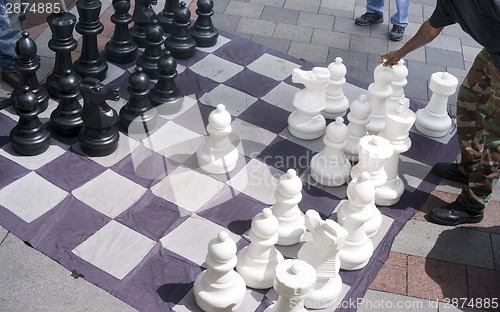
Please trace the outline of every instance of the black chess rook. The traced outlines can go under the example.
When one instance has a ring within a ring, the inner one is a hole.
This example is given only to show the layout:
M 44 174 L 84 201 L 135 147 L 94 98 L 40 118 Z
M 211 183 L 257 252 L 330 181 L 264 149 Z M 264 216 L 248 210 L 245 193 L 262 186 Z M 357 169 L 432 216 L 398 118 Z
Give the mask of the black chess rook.
M 165 49 L 163 55 L 158 62 L 158 70 L 160 78 L 149 94 L 151 104 L 157 108 L 159 114 L 163 115 L 167 115 L 176 113 L 182 109 L 184 98 L 183 92 L 176 86 L 175 79 L 178 74 L 177 69 L 177 62 L 172 56 L 169 50 Z
M 173 23 L 174 19 L 174 11 L 179 5 L 179 0 L 166 0 L 164 8 L 157 16 L 158 22 L 160 26 L 162 26 L 163 29 L 165 33 L 171 33 L 173 29 L 174 25 Z
M 130 29 L 130 34 L 134 42 L 141 48 L 146 48 L 146 28 L 153 18 L 156 18 L 156 14 L 151 6 L 157 4 L 157 0 L 135 0 L 135 4 L 133 13 L 132 17 L 134 25 Z
M 214 4 L 213 0 L 197 0 L 197 6 L 196 13 L 198 16 L 194 24 L 190 29 L 191 35 L 195 40 L 198 47 L 212 47 L 217 43 L 217 39 L 219 35 L 218 30 L 214 27 L 211 16 L 212 17 L 214 13 L 213 8 Z
M 137 62 L 137 66 L 141 66 L 150 79 L 158 79 L 159 75 L 158 70 L 158 61 L 162 55 L 162 46 L 164 42 L 163 35 L 163 31 L 162 27 L 157 24 L 157 20 L 153 19 L 150 24 L 146 28 L 146 40 L 147 44 L 143 54 L 138 58 Z
M 132 16 L 128 13 L 130 8 L 130 0 L 113 0 L 112 4 L 115 12 L 111 17 L 111 22 L 115 24 L 114 32 L 110 41 L 105 44 L 105 53 L 107 60 L 113 62 L 121 64 L 133 62 L 137 56 L 138 45 L 131 38 L 128 26 L 132 21 Z
M 171 34 L 165 41 L 165 48 L 171 51 L 173 58 L 184 59 L 189 58 L 193 56 L 195 52 L 196 46 L 196 42 L 193 38 L 190 33 L 189 28 L 191 24 L 190 20 L 191 14 L 189 10 L 186 6 L 186 2 L 181 2 L 179 6 L 174 13 L 174 26 L 173 30 Z

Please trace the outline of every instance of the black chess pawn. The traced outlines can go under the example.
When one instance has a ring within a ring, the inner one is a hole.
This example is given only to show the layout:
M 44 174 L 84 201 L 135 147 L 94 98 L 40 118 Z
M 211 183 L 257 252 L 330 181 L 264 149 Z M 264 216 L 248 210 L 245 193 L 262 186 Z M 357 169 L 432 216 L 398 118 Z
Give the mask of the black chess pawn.
M 29 36 L 29 32 L 24 31 L 21 38 L 15 43 L 15 52 L 18 58 L 15 63 L 15 67 L 20 77 L 22 84 L 28 86 L 37 97 L 38 101 L 38 105 L 40 108 L 40 112 L 45 111 L 48 106 L 49 95 L 47 90 L 46 85 L 40 85 L 35 72 L 40 68 L 40 57 L 36 54 L 37 50 L 37 47 L 35 43 Z M 22 93 L 22 89 L 17 89 L 12 92 L 11 96 L 12 102 L 16 105 L 17 98 Z
M 50 133 L 45 127 L 38 117 L 40 110 L 37 97 L 32 91 L 31 93 L 29 86 L 25 85 L 22 89 L 22 94 L 18 95 L 17 104 L 15 107 L 16 112 L 19 116 L 19 120 L 16 126 L 10 131 L 10 141 L 14 151 L 21 155 L 30 156 L 41 154 L 49 148 L 51 137 Z
M 217 43 L 217 39 L 219 34 L 216 28 L 214 27 L 211 16 L 214 14 L 213 8 L 214 4 L 213 0 L 197 0 L 197 6 L 196 13 L 198 16 L 194 24 L 190 29 L 191 35 L 195 40 L 198 47 L 212 47 Z
M 73 32 L 76 21 L 76 16 L 69 12 L 62 11 L 50 14 L 47 18 L 47 21 L 52 33 L 52 37 L 48 43 L 48 47 L 55 52 L 55 64 L 53 72 L 47 77 L 47 88 L 49 93 L 52 97 L 59 98 L 59 92 L 58 79 L 63 76 L 67 69 L 73 67 L 71 56 L 71 52 L 77 47 L 77 43 L 73 36 Z M 78 83 L 81 81 L 81 76 L 79 76 Z
M 74 66 L 75 70 L 83 77 L 95 77 L 101 81 L 105 79 L 107 74 L 108 66 L 105 60 L 100 54 L 98 49 L 97 36 L 99 34 L 104 30 L 104 25 L 99 21 L 102 4 L 99 0 L 78 0 L 77 4 L 77 8 L 79 15 L 79 21 L 75 26 L 76 31 L 82 35 L 83 39 L 81 55 L 79 59 L 75 61 Z
M 165 33 L 171 33 L 173 29 L 174 11 L 179 5 L 179 0 L 166 0 L 164 8 L 158 15 L 157 18 L 158 20 L 158 24 L 163 27 Z
M 150 79 L 158 79 L 159 75 L 158 70 L 158 66 L 157 64 L 162 55 L 162 46 L 164 42 L 163 35 L 163 31 L 162 27 L 157 24 L 157 20 L 153 19 L 146 29 L 147 44 L 143 54 L 139 57 L 137 61 L 137 65 L 142 67 L 144 71 Z
M 116 111 L 106 103 L 106 99 L 116 101 L 120 99 L 119 93 L 119 88 L 115 86 L 107 86 L 100 83 L 98 79 L 91 77 L 85 77 L 80 84 L 80 90 L 84 103 L 81 115 L 84 125 L 79 134 L 80 147 L 84 153 L 90 156 L 105 156 L 114 152 L 118 148 L 119 135 L 114 125 L 118 120 L 118 115 Z
M 130 33 L 133 41 L 137 43 L 140 48 L 146 48 L 146 28 L 147 26 L 153 18 L 156 18 L 156 14 L 151 6 L 157 4 L 157 0 L 135 0 L 135 5 L 132 17 L 134 24 L 131 28 Z
M 130 0 L 113 0 L 112 4 L 115 12 L 111 17 L 111 21 L 115 24 L 114 32 L 110 41 L 106 43 L 105 47 L 106 57 L 109 61 L 122 64 L 131 62 L 136 59 L 138 47 L 136 43 L 132 40 L 127 26 L 132 22 L 132 16 L 128 13 L 130 8 Z
M 127 90 L 130 95 L 129 100 L 126 105 L 122 107 L 119 114 L 121 123 L 128 133 L 146 133 L 150 131 L 155 127 L 158 114 L 156 109 L 151 104 L 149 98 L 150 89 L 149 86 L 150 81 L 148 75 L 143 71 L 142 67 L 138 66 L 133 74 L 128 79 L 129 86 Z
M 82 108 L 78 100 L 80 94 L 77 74 L 70 68 L 65 71 L 65 76 L 59 78 L 60 94 L 60 100 L 56 109 L 51 113 L 50 118 L 54 131 L 59 135 L 72 137 L 78 135 L 78 134 L 83 126 L 83 122 L 81 116 Z
M 159 114 L 163 115 L 174 114 L 181 110 L 184 100 L 184 96 L 181 90 L 176 86 L 175 79 L 178 74 L 177 69 L 177 62 L 171 55 L 170 51 L 165 49 L 163 55 L 158 62 L 158 66 L 160 78 L 149 94 L 151 104 L 157 108 Z
M 196 41 L 192 37 L 190 33 L 189 28 L 191 24 L 190 20 L 191 14 L 188 8 L 186 8 L 186 2 L 181 2 L 179 7 L 175 10 L 174 15 L 174 26 L 173 30 L 171 34 L 165 41 L 165 47 L 171 51 L 173 57 L 181 59 L 189 58 L 193 56 L 196 48 Z

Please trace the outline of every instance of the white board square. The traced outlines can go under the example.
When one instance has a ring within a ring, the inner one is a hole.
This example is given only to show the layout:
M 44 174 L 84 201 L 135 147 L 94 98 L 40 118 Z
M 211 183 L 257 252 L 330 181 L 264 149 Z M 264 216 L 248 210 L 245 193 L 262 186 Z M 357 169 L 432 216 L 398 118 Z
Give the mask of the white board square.
M 227 110 L 230 114 L 234 116 L 238 116 L 250 106 L 258 100 L 254 97 L 248 94 L 227 86 L 220 84 L 212 90 L 204 95 L 199 99 L 201 103 L 215 107 L 219 104 L 224 104 Z
M 281 108 L 290 112 L 294 112 L 295 108 L 293 104 L 295 94 L 302 89 L 300 89 L 284 82 L 280 82 L 278 85 L 265 95 L 262 99 L 263 100 L 271 104 Z
M 54 139 L 51 139 L 49 148 L 44 152 L 38 155 L 32 156 L 22 156 L 16 153 L 13 149 L 11 144 L 9 143 L 5 145 L 0 148 L 0 155 L 5 157 L 30 170 L 36 170 L 47 164 L 53 160 L 57 158 L 63 154 L 68 150 L 69 146 L 58 141 Z
M 211 47 L 197 47 L 198 50 L 208 53 L 212 53 L 231 41 L 230 39 L 219 35 L 219 36 L 215 45 Z
M 293 69 L 302 67 L 300 65 L 283 59 L 266 53 L 260 57 L 256 60 L 247 66 L 251 70 L 258 73 L 273 79 L 277 81 L 281 81 L 285 79 L 293 73 Z
M 239 136 L 240 140 L 241 152 L 245 155 L 249 157 L 254 158 L 260 154 L 277 136 L 277 135 L 265 129 L 256 126 L 237 118 L 231 123 L 232 129 L 232 133 Z
M 212 54 L 209 54 L 198 62 L 190 66 L 191 70 L 200 75 L 211 79 L 217 82 L 221 83 L 226 81 L 242 71 L 244 67 L 240 65 L 226 60 Z
M 117 66 L 110 62 L 108 62 L 108 69 L 106 73 L 106 78 L 101 82 L 105 85 L 107 85 L 114 80 L 115 80 L 121 76 L 125 73 L 125 70 Z

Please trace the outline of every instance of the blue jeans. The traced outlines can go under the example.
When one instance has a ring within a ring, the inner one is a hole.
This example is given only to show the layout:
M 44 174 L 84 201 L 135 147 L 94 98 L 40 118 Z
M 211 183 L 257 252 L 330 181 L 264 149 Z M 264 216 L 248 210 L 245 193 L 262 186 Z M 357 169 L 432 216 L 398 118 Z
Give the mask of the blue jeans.
M 17 40 L 21 38 L 21 33 L 24 28 L 26 20 L 26 14 L 22 12 L 31 1 L 32 0 L 0 0 L 0 66 L 3 71 L 10 72 L 15 71 L 14 64 L 17 59 L 17 55 L 15 53 L 14 47 Z M 7 13 L 7 6 L 9 9 L 10 13 Z M 13 6 L 17 3 L 20 6 Z M 25 12 L 29 12 L 27 8 Z
M 392 25 L 397 25 L 405 27 L 408 25 L 409 8 L 411 0 L 396 0 L 397 12 L 392 16 L 390 20 Z M 384 0 L 367 0 L 366 11 L 370 13 L 379 13 L 383 15 L 384 7 Z

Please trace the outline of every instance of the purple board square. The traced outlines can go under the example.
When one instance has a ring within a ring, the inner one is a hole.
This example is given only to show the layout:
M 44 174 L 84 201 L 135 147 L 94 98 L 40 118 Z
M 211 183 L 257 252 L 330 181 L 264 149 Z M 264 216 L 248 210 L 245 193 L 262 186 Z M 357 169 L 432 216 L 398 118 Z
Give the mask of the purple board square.
M 6 144 L 11 141 L 10 140 L 9 135 L 11 130 L 15 127 L 17 123 L 15 121 L 3 114 L 0 114 L 0 146 L 2 146 Z M 1 103 L 5 103 L 7 101 L 5 101 Z M 10 99 L 9 102 L 10 104 Z
M 0 102 L 0 109 L 3 109 L 13 104 L 12 103 L 12 102 L 10 98 L 6 99 L 4 101 Z
M 223 83 L 226 85 L 251 95 L 252 96 L 259 98 L 264 96 L 279 84 L 280 82 L 260 74 L 252 71 L 245 67 L 244 69 L 233 77 Z
M 410 131 L 409 135 L 412 145 L 410 149 L 402 155 L 423 163 L 432 166 L 439 160 L 441 162 L 452 162 L 456 157 L 459 152 L 458 142 L 456 134 L 451 138 L 448 144 L 444 144 L 432 139 Z
M 182 217 L 177 206 L 174 204 L 156 196 L 149 190 L 136 202 L 136 203 L 116 217 L 115 220 L 124 224 L 136 231 L 156 241 L 167 234 L 188 218 L 187 214 L 183 212 Z
M 262 209 L 269 206 L 226 185 L 223 189 L 200 209 L 197 214 L 222 226 L 227 228 L 234 233 L 241 235 L 250 229 L 251 221 L 254 216 L 262 211 Z
M 317 211 L 321 214 L 323 219 L 328 218 L 333 212 L 340 201 L 340 199 L 338 199 L 332 195 L 316 187 L 309 184 L 304 184 L 302 191 L 303 198 L 299 204 L 299 208 L 304 212 L 310 209 L 313 209 Z
M 221 35 L 231 39 L 231 43 L 223 46 L 214 52 L 213 54 L 227 60 L 240 65 L 245 66 L 250 64 L 261 56 L 265 53 L 269 51 L 270 49 L 264 46 L 240 37 L 237 37 L 224 32 L 220 32 Z
M 238 118 L 243 120 L 247 122 L 270 131 L 277 134 L 281 133 L 288 125 L 288 120 L 289 112 L 278 107 L 270 104 L 260 99 L 238 116 Z
M 208 116 L 215 108 L 211 106 L 206 105 L 198 103 L 179 116 L 172 120 L 177 124 L 183 126 L 188 129 L 202 135 L 207 135 L 206 128 L 208 124 Z
M 312 158 L 316 153 L 302 146 L 287 140 L 281 137 L 277 137 L 257 158 L 263 162 L 285 172 L 289 169 L 295 169 L 298 175 L 302 174 L 309 166 Z
M 0 155 L 0 189 L 17 180 L 29 173 L 31 171 L 24 167 Z
M 184 95 L 190 95 L 194 94 L 198 100 L 203 94 L 204 94 L 209 92 L 216 87 L 218 83 L 208 78 L 199 75 L 188 68 L 187 68 L 176 77 L 176 84 L 178 88 L 182 91 Z
M 76 154 L 71 149 L 51 162 L 36 170 L 38 174 L 62 189 L 69 191 L 76 189 L 105 171 L 106 168 L 83 156 Z
M 206 52 L 202 51 L 198 49 L 196 49 L 194 55 L 188 58 L 182 59 L 175 59 L 177 63 L 177 64 L 187 67 L 185 68 L 189 68 L 192 65 L 198 62 L 207 56 L 209 54 Z

